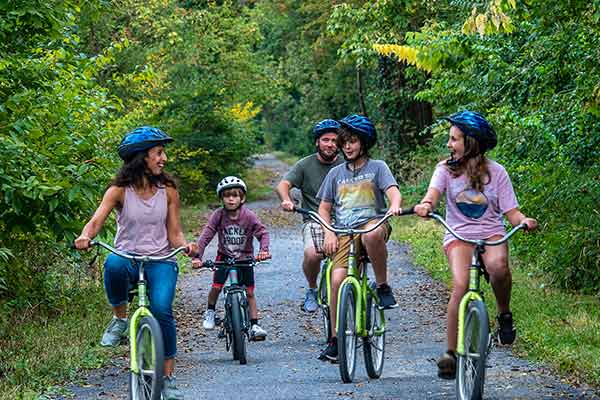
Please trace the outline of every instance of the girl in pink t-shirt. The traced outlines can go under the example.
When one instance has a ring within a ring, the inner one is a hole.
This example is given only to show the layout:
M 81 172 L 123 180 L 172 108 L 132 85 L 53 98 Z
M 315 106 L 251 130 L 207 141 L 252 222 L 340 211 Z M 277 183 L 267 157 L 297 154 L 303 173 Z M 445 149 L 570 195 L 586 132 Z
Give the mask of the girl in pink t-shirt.
M 463 111 L 445 118 L 451 125 L 447 146 L 450 152 L 450 158 L 438 164 L 433 174 L 427 193 L 415 210 L 418 215 L 425 217 L 435 208 L 444 192 L 446 197 L 446 219 L 450 226 L 460 234 L 469 239 L 484 239 L 493 240 L 500 239 L 505 233 L 503 216 L 514 226 L 524 222 L 530 231 L 537 228 L 537 220 L 527 217 L 519 210 L 517 200 L 509 177 L 505 169 L 498 163 L 485 157 L 485 152 L 492 149 L 497 143 L 496 133 L 486 119 L 479 114 L 471 111 Z M 456 367 L 456 357 L 458 306 L 467 289 L 473 246 L 456 239 L 447 231 L 444 240 L 444 248 L 453 277 L 452 291 L 447 310 L 447 333 L 448 349 L 438 361 L 438 376 L 447 379 L 454 379 Z M 496 297 L 498 311 L 499 339 L 502 344 L 512 344 L 516 335 L 509 306 L 512 278 L 508 263 L 508 247 L 506 243 L 501 245 L 488 247 L 482 256 Z

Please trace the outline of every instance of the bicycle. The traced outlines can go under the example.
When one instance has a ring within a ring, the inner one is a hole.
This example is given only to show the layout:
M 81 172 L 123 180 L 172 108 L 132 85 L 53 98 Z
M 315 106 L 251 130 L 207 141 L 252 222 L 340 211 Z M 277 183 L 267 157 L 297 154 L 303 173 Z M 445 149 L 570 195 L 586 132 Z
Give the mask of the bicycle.
M 243 260 L 237 260 L 230 258 L 224 261 L 213 261 L 209 260 L 204 262 L 203 267 L 214 271 L 221 268 L 227 270 L 227 279 L 224 289 L 224 294 L 225 298 L 224 305 L 224 313 L 222 333 L 218 337 L 225 337 L 226 341 L 226 351 L 232 350 L 233 359 L 243 365 L 247 363 L 247 349 L 246 342 L 249 337 L 250 321 L 246 289 L 244 285 L 239 284 L 238 273 L 241 268 L 253 268 L 260 263 L 251 258 Z
M 138 295 L 138 307 L 129 320 L 130 371 L 128 400 L 160 400 L 163 386 L 164 344 L 160 325 L 150 311 L 150 305 L 146 292 L 146 283 L 143 264 L 154 261 L 163 261 L 171 258 L 180 252 L 184 251 L 186 247 L 177 248 L 167 255 L 161 257 L 133 255 L 121 252 L 109 245 L 100 241 L 92 240 L 89 246 L 99 246 L 119 256 L 131 261 L 132 265 L 139 264 L 139 272 L 137 286 L 129 291 L 130 303 L 134 296 Z
M 469 283 L 467 291 L 460 301 L 458 314 L 457 353 L 458 363 L 456 377 L 456 386 L 457 398 L 461 400 L 478 400 L 482 399 L 484 388 L 486 361 L 492 345 L 492 338 L 490 332 L 490 322 L 480 283 L 482 274 L 488 281 L 485 265 L 481 256 L 485 251 L 485 246 L 495 246 L 504 243 L 521 229 L 526 229 L 527 225 L 523 223 L 516 226 L 501 239 L 495 241 L 475 240 L 466 239 L 453 230 L 439 214 L 432 212 L 427 215 L 443 225 L 454 237 L 463 242 L 475 245 L 473 252 L 471 264 L 469 271 Z
M 315 212 L 295 207 L 296 211 L 307 216 L 327 229 L 337 234 L 350 236 L 350 248 L 348 260 L 348 272 L 346 277 L 340 285 L 338 292 L 337 333 L 339 366 L 341 378 L 344 383 L 351 383 L 354 378 L 356 363 L 356 356 L 358 337 L 362 338 L 363 353 L 367 375 L 374 380 L 380 377 L 383 369 L 385 349 L 385 323 L 384 312 L 380 305 L 375 283 L 369 281 L 366 267 L 370 262 L 366 254 L 357 257 L 354 242 L 354 235 L 359 235 L 370 232 L 376 229 L 388 220 L 393 214 L 380 215 L 381 219 L 371 227 L 364 229 L 342 228 L 332 226 L 325 221 Z M 327 287 L 327 299 L 331 298 L 331 287 L 330 274 L 321 277 L 321 281 L 325 280 Z M 401 215 L 409 215 L 414 213 L 412 208 L 402 212 Z M 327 319 L 330 323 L 328 314 Z

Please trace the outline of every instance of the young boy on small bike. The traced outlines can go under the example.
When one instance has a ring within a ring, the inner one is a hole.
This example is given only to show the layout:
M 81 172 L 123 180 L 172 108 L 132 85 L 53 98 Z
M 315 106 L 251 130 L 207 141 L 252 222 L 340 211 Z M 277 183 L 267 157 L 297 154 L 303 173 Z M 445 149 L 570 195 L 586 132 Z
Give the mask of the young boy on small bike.
M 376 131 L 372 122 L 366 117 L 354 114 L 339 121 L 341 126 L 338 131 L 337 144 L 342 151 L 346 162 L 331 169 L 323 182 L 317 195 L 320 200 L 319 214 L 326 222 L 331 223 L 331 210 L 335 210 L 335 220 L 337 225 L 363 229 L 377 222 L 377 216 L 386 206 L 384 196 L 390 201 L 388 212 L 394 215 L 401 214 L 401 196 L 398 185 L 385 161 L 369 159 L 369 151 L 376 142 Z M 357 255 L 363 246 L 371 261 L 376 279 L 377 293 L 382 309 L 398 307 L 387 281 L 387 252 L 386 243 L 391 232 L 390 224 L 385 223 L 373 231 L 363 235 L 358 235 L 354 238 Z M 332 335 L 327 347 L 319 358 L 333 361 L 337 360 L 336 320 L 337 294 L 340 285 L 347 275 L 347 266 L 350 247 L 349 236 L 338 237 L 329 230 L 325 230 L 324 253 L 331 256 L 333 261 L 332 288 L 330 311 L 332 326 Z
M 427 193 L 415 210 L 418 215 L 425 217 L 435 208 L 442 194 L 446 193 L 446 221 L 456 232 L 468 239 L 498 240 L 505 235 L 503 216 L 514 226 L 525 222 L 529 231 L 537 228 L 537 220 L 527 217 L 520 211 L 511 181 L 504 167 L 485 156 L 485 152 L 494 148 L 497 143 L 496 133 L 487 120 L 477 112 L 462 111 L 445 118 L 451 123 L 447 145 L 451 157 L 438 164 L 433 174 Z M 438 361 L 438 376 L 445 379 L 454 379 L 456 371 L 456 356 L 458 312 L 460 300 L 467 290 L 473 246 L 458 240 L 446 231 L 443 245 L 453 277 L 452 291 L 447 310 L 447 333 L 448 349 Z M 482 257 L 496 297 L 497 307 L 498 337 L 501 344 L 512 344 L 517 336 L 509 306 L 512 280 L 508 262 L 508 246 L 505 244 L 487 247 Z
M 218 235 L 217 261 L 232 258 L 239 260 L 250 258 L 254 256 L 253 237 L 257 238 L 260 244 L 260 248 L 255 260 L 260 261 L 270 258 L 269 249 L 269 235 L 265 227 L 254 213 L 244 206 L 247 190 L 246 185 L 242 179 L 234 176 L 229 176 L 222 179 L 217 186 L 217 194 L 224 206 L 216 210 L 212 213 L 198 240 L 198 254 L 192 261 L 193 268 L 200 268 L 202 264 L 202 258 L 207 245 L 211 242 L 215 235 Z M 258 314 L 254 289 L 255 285 L 253 269 L 240 269 L 238 277 L 240 283 L 246 286 L 251 324 L 250 335 L 250 340 L 256 341 L 265 340 L 267 333 L 258 324 Z M 203 326 L 207 331 L 215 328 L 215 308 L 218 297 L 227 279 L 227 270 L 220 269 L 214 272 L 212 286 L 208 296 L 208 303 Z

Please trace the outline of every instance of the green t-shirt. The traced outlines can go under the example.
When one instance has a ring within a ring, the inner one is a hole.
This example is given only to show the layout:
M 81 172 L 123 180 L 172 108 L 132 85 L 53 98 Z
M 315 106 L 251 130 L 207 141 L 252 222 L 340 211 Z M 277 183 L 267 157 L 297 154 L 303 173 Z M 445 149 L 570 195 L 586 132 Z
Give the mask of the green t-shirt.
M 344 163 L 343 157 L 338 156 L 334 162 L 330 164 L 324 164 L 320 162 L 315 153 L 300 160 L 293 166 L 291 170 L 286 173 L 283 179 L 291 183 L 292 187 L 298 188 L 302 194 L 302 206 L 303 208 L 317 212 L 320 201 L 316 199 L 316 195 L 325 177 L 332 168 L 336 166 Z M 305 221 L 309 219 L 308 217 L 303 217 Z

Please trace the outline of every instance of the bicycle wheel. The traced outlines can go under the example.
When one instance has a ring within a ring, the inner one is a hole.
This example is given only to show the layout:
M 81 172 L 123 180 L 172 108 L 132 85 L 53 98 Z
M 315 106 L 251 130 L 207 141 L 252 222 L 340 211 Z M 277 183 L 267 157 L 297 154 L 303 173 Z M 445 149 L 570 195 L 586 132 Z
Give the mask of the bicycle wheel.
M 458 398 L 462 400 L 478 400 L 482 399 L 485 376 L 485 368 L 488 350 L 489 334 L 489 322 L 487 310 L 485 305 L 480 299 L 469 303 L 467 307 L 467 311 L 465 319 L 464 336 L 464 346 L 465 354 L 458 356 L 457 376 L 456 381 Z
M 321 278 L 319 284 L 318 293 L 319 299 L 319 303 L 322 315 L 323 333 L 325 339 L 325 343 L 328 343 L 331 336 L 331 324 L 329 306 L 329 300 L 327 296 L 327 286 L 325 274 L 328 269 L 324 267 L 321 271 Z
M 356 314 L 356 307 L 354 289 L 351 283 L 342 284 L 341 290 L 339 314 L 339 325 L 337 331 L 338 353 L 339 365 L 341 377 L 343 382 L 348 383 L 352 382 L 354 375 L 356 364 L 356 349 L 357 345 L 356 324 L 355 318 Z
M 239 293 L 236 293 L 231 296 L 231 322 L 233 338 L 233 347 L 234 359 L 239 360 L 240 364 L 247 364 L 246 343 L 246 335 L 243 329 L 244 328 L 243 317 L 243 311 Z
M 327 305 L 323 305 L 319 308 L 321 308 L 322 317 L 323 333 L 325 339 L 325 343 L 328 343 L 331 337 L 331 325 L 329 308 Z
M 380 377 L 383 369 L 385 349 L 385 335 L 383 315 L 383 311 L 378 309 L 377 304 L 374 300 L 370 292 L 367 294 L 366 311 L 366 328 L 368 332 L 368 336 L 363 339 L 363 351 L 366 370 L 369 377 L 375 379 Z M 374 282 L 370 287 L 375 288 Z
M 161 328 L 156 319 L 150 316 L 147 316 L 142 318 L 138 327 L 136 337 L 136 354 L 131 353 L 131 357 L 136 357 L 137 362 L 139 369 L 139 373 L 130 372 L 129 386 L 129 400 L 160 400 L 163 383 L 164 347 Z

